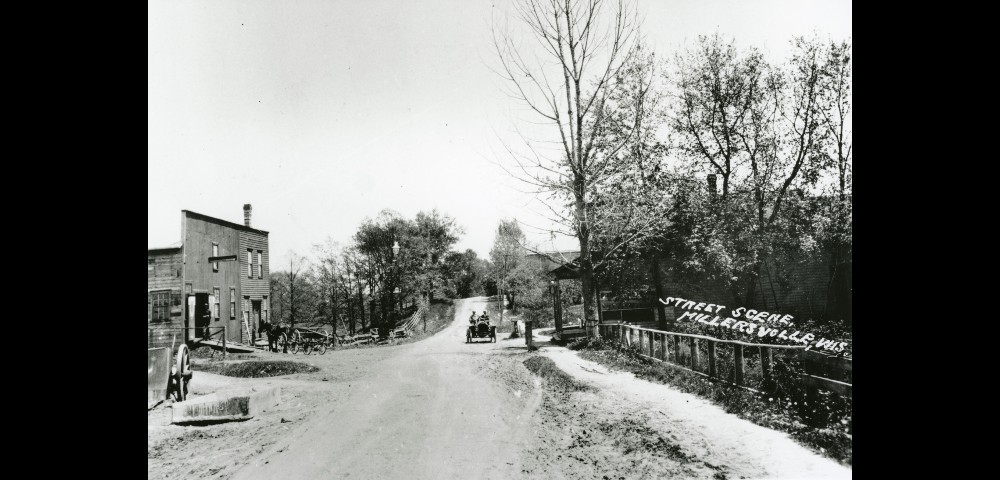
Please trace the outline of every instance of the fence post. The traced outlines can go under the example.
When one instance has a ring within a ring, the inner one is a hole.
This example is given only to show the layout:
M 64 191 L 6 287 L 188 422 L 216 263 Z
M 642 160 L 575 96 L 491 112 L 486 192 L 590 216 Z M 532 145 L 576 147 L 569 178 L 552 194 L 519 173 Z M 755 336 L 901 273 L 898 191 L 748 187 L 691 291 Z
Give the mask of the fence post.
M 226 358 L 227 356 L 227 347 L 226 338 L 227 336 L 226 331 L 226 327 L 224 324 L 222 327 L 222 339 L 223 353 L 223 357 Z
M 772 369 L 772 349 L 765 347 L 760 347 L 760 354 L 762 373 L 765 389 L 769 389 L 773 386 Z
M 665 362 L 668 360 L 667 341 L 667 336 L 664 332 L 664 334 L 660 334 L 661 342 L 661 360 Z
M 734 344 L 735 378 L 735 384 L 742 386 L 744 383 L 744 369 L 745 367 L 743 345 L 739 344 Z
M 699 362 L 698 339 L 691 337 L 691 369 L 697 371 Z
M 680 338 L 676 335 L 672 335 L 672 340 L 673 346 L 672 350 L 674 355 L 674 363 L 680 366 L 681 362 L 681 353 L 680 351 L 681 347 L 681 343 Z
M 708 341 L 709 365 L 709 376 L 713 378 L 717 378 L 716 352 L 716 342 L 712 341 Z
M 655 358 L 654 351 L 654 332 L 650 331 L 649 333 L 648 331 L 649 355 L 650 357 Z

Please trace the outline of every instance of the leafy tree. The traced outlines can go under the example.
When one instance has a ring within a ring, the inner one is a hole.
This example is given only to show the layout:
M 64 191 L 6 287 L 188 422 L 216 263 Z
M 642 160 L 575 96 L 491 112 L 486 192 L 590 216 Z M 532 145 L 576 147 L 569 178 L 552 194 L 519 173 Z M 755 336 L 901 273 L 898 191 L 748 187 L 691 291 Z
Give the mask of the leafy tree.
M 496 280 L 498 296 L 502 301 L 507 293 L 508 283 L 513 273 L 519 266 L 526 252 L 523 246 L 526 242 L 525 237 L 516 219 L 504 219 L 500 221 L 490 253 L 491 274 Z M 519 334 L 517 325 L 515 322 L 512 337 L 517 337 Z M 501 304 L 499 321 L 502 322 L 504 309 Z
M 474 250 L 468 249 L 463 252 L 449 252 L 445 257 L 442 268 L 444 277 L 452 280 L 448 283 L 449 293 L 458 298 L 464 298 L 481 295 L 485 293 L 483 282 L 487 275 L 487 264 L 485 260 L 479 258 Z
M 436 287 L 441 287 L 444 283 L 444 259 L 463 231 L 456 223 L 454 219 L 440 213 L 435 209 L 428 213 L 421 212 L 417 214 L 411 235 L 406 239 L 405 244 L 408 249 L 412 249 L 413 257 L 418 263 L 412 271 L 412 279 L 417 290 L 421 291 L 425 302 L 431 301 Z
M 394 327 L 390 312 L 401 298 L 402 291 L 396 294 L 396 289 L 404 286 L 403 273 L 411 270 L 416 261 L 412 244 L 408 241 L 414 228 L 413 223 L 401 217 L 398 213 L 383 209 L 375 220 L 369 219 L 362 223 L 354 237 L 358 251 L 364 258 L 366 278 L 370 295 L 373 299 L 377 296 L 381 315 L 379 321 L 371 323 L 387 329 Z M 394 244 L 400 246 L 398 254 L 393 251 Z
M 716 36 L 700 37 L 697 45 L 675 58 L 674 88 L 677 94 L 672 125 L 676 144 L 684 165 L 671 187 L 675 205 L 666 237 L 682 266 L 692 272 L 699 272 L 729 289 L 735 302 L 752 305 L 762 293 L 762 282 L 772 283 L 775 263 L 801 257 L 813 250 L 817 240 L 817 209 L 808 205 L 807 190 L 814 190 L 830 167 L 843 162 L 831 162 L 830 147 L 833 134 L 828 119 L 835 118 L 832 99 L 844 99 L 836 93 L 835 66 L 842 64 L 841 53 L 832 53 L 819 42 L 797 38 L 793 40 L 794 54 L 784 65 L 770 66 L 755 49 L 737 50 L 733 41 Z M 722 179 L 722 192 L 695 179 L 705 172 Z

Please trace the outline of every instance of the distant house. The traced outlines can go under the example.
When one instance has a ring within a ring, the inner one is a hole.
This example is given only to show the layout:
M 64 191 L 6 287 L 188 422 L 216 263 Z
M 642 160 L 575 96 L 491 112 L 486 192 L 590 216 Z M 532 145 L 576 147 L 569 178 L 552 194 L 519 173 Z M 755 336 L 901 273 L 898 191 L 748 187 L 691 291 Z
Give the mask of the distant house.
M 244 224 L 235 223 L 182 209 L 181 243 L 147 250 L 148 263 L 147 286 L 149 345 L 154 346 L 169 345 L 174 342 L 189 341 L 209 337 L 221 340 L 221 327 L 225 326 L 227 341 L 249 343 L 263 323 L 269 320 L 270 303 L 268 232 L 251 227 L 251 206 L 247 203 L 244 207 Z

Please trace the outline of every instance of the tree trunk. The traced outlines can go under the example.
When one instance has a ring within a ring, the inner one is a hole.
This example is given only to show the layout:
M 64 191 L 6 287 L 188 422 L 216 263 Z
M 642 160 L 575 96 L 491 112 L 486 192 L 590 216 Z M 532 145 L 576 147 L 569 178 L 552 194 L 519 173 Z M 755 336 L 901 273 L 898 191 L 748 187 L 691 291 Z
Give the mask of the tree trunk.
M 580 249 L 580 255 L 579 259 L 581 284 L 583 296 L 584 316 L 584 328 L 590 338 L 600 338 L 595 307 L 595 282 L 589 242 L 589 226 L 586 221 L 587 217 L 582 195 L 576 201 L 577 219 L 580 220 L 578 234 Z
M 348 294 L 348 316 L 349 322 L 348 326 L 349 330 L 349 333 L 352 337 L 355 333 L 355 310 L 353 301 Z
M 658 252 L 654 251 L 652 265 L 652 276 L 654 284 L 654 288 L 657 299 L 653 301 L 658 319 L 658 327 L 662 330 L 666 330 L 667 324 L 665 313 L 665 306 L 658 300 L 664 297 L 663 291 Z
M 381 302 L 380 301 L 381 320 L 377 326 L 384 328 L 388 325 L 389 321 L 388 310 L 393 301 L 391 297 L 387 304 L 386 300 L 384 295 Z
M 560 282 L 557 280 L 554 287 L 554 318 L 556 331 L 562 332 L 562 313 L 561 290 Z
M 331 291 L 331 301 L 332 323 L 332 329 L 334 338 L 336 338 L 337 328 L 337 322 L 338 312 L 337 308 L 336 295 L 336 286 Z
M 747 306 L 756 306 L 755 301 L 757 286 L 759 281 L 762 264 L 760 261 L 756 261 L 752 266 L 747 279 L 747 286 L 746 295 L 743 304 Z

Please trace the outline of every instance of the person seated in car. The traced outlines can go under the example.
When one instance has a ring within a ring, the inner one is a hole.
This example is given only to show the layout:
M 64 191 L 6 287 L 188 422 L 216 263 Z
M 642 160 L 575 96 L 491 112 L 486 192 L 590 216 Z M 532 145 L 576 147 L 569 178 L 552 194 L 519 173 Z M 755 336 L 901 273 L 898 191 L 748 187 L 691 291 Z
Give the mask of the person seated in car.
M 480 315 L 479 321 L 483 323 L 489 324 L 490 320 L 490 319 L 487 312 L 485 310 L 482 315 L 481 317 Z
M 474 325 L 476 322 L 476 318 L 475 311 L 472 311 L 472 313 L 469 319 L 469 321 L 470 325 Z

